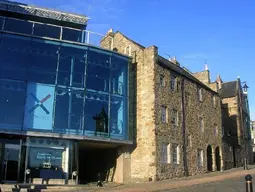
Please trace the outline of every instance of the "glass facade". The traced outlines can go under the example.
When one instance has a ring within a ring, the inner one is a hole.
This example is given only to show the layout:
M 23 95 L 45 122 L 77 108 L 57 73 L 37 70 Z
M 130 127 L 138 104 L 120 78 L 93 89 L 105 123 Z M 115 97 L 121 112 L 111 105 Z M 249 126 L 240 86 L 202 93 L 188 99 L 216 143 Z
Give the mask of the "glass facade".
M 81 31 L 69 29 L 62 29 L 60 34 L 59 32 L 60 28 L 41 24 L 36 24 L 25 21 L 10 19 L 4 19 L 0 17 L 0 27 L 5 30 L 0 33 L 0 129 L 11 130 L 28 130 L 88 136 L 89 137 L 104 137 L 122 140 L 129 140 L 128 121 L 128 69 L 129 59 L 116 53 L 85 45 L 64 42 L 57 40 L 48 40 L 34 36 L 54 38 L 77 42 L 82 42 L 85 37 Z M 12 34 L 8 32 L 21 33 L 19 34 Z M 31 36 L 31 29 L 33 29 L 33 36 Z

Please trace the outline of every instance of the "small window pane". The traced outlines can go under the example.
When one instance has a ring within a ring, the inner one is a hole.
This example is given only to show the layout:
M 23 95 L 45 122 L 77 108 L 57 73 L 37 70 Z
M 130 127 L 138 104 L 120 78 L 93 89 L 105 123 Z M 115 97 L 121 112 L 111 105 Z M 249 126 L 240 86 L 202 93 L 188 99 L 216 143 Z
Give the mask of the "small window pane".
M 173 74 L 172 76 L 171 74 L 170 85 L 171 90 L 175 90 L 176 88 L 176 78 Z
M 28 34 L 28 35 L 32 34 L 32 24 L 33 26 L 32 22 L 22 21 L 24 20 L 20 20 L 8 18 L 5 21 L 5 23 L 4 30 L 12 32 L 20 33 L 24 34 Z
M 80 30 L 76 30 L 67 28 L 63 28 L 62 39 L 65 40 L 77 42 L 82 42 L 82 31 Z
M 165 86 L 165 82 L 164 77 L 163 75 L 160 75 L 160 86 L 163 87 Z
M 165 123 L 166 123 L 166 107 L 165 106 L 161 106 L 161 121 Z
M 36 36 L 43 37 L 47 37 L 51 38 L 60 39 L 60 27 L 53 26 L 44 24 L 40 24 L 36 23 L 34 25 L 34 35 Z
M 176 164 L 178 163 L 178 145 L 176 144 L 172 144 L 172 162 Z

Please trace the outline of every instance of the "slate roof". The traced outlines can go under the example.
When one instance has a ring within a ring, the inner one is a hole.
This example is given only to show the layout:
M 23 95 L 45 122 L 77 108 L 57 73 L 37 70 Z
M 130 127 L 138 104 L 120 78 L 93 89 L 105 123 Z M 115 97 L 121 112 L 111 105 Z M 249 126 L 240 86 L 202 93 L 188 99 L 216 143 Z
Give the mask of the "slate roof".
M 214 94 L 219 94 L 204 84 L 200 81 L 187 71 L 181 67 L 177 65 L 162 57 L 163 56 L 158 56 L 158 63 L 163 66 L 166 67 L 180 75 L 181 75 L 194 82 L 204 88 L 210 91 L 216 93 Z
M 236 96 L 236 92 L 238 83 L 237 81 L 232 81 L 230 82 L 226 82 L 222 84 L 222 88 L 219 90 L 219 94 L 221 98 L 229 98 L 234 97 Z
M 31 6 L 23 3 L 15 2 L 7 0 L 0 0 L 0 12 L 6 11 L 8 12 L 12 12 L 17 14 L 21 14 L 29 16 L 34 16 L 56 20 L 64 22 L 68 22 L 77 24 L 82 25 L 86 25 L 89 18 L 83 15 L 68 13 L 50 9 L 42 8 L 34 6 Z

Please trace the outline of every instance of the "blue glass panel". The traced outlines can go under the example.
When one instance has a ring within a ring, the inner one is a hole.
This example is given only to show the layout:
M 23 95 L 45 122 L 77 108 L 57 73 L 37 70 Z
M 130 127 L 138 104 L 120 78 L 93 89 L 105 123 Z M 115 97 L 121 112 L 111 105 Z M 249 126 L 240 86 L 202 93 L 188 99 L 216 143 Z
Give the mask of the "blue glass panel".
M 25 129 L 35 129 L 48 130 L 52 130 L 53 119 L 52 115 L 53 111 L 53 106 L 55 90 L 55 87 L 53 86 L 44 85 L 36 83 L 28 83 L 27 89 L 27 93 L 25 109 L 24 126 Z
M 3 26 L 4 20 L 4 18 L 2 17 L 0 17 L 0 29 L 1 31 Z
M 23 122 L 24 106 L 26 94 L 26 86 L 24 82 L 12 81 L 0 79 L 0 129 L 12 129 L 21 130 L 21 129 Z
M 112 60 L 111 77 L 112 75 L 111 88 L 112 88 L 111 92 L 114 94 L 122 95 L 127 96 L 127 88 L 128 68 L 128 61 L 123 59 L 119 57 L 114 56 L 113 55 Z
M 2 43 L 0 49 L 0 77 L 5 78 L 15 79 L 22 80 L 26 80 L 26 70 L 28 66 L 29 56 L 29 41 L 25 41 L 27 40 L 13 38 L 12 36 L 4 36 L 3 34 L 2 39 Z
M 108 111 L 109 95 L 107 94 L 102 94 L 94 92 L 88 91 L 86 93 L 86 102 L 84 111 L 85 115 L 85 126 L 86 134 L 89 135 L 97 135 L 97 133 L 105 133 L 105 135 L 108 135 L 109 130 L 108 129 L 108 117 L 109 119 Z
M 56 73 L 57 67 L 57 54 L 58 46 L 44 43 L 36 42 L 35 41 L 31 43 L 31 52 L 30 59 L 29 57 L 30 63 L 28 73 L 28 79 L 31 81 L 42 83 L 51 84 L 55 84 Z
M 83 125 L 83 107 L 84 95 L 84 91 L 80 91 L 61 88 L 57 88 L 57 93 L 55 111 L 55 131 L 76 134 L 80 134 L 82 133 Z
M 58 77 L 57 84 L 60 85 L 69 86 L 70 84 L 71 67 L 71 58 L 69 57 L 61 57 L 59 62 Z
M 22 20 L 18 20 L 10 18 L 6 18 L 5 23 L 4 30 L 14 32 L 30 35 L 32 34 L 32 28 L 33 24 L 30 22 Z
M 48 37 L 58 39 L 60 38 L 60 27 L 53 26 L 44 24 L 41 24 L 35 23 L 34 28 L 34 35 L 37 36 L 44 37 Z
M 71 29 L 67 28 L 63 28 L 63 30 L 62 39 L 65 40 L 77 42 L 82 42 L 82 31 L 78 30 Z
M 64 132 L 65 129 L 68 129 L 68 121 L 69 115 L 68 117 L 69 111 L 69 93 L 67 89 L 59 88 L 57 88 L 56 93 L 55 113 L 54 125 L 54 129 L 60 131 L 60 132 Z
M 110 107 L 111 114 L 110 121 L 111 137 L 122 139 L 125 139 L 127 135 L 127 128 L 126 124 L 127 116 L 126 110 L 127 112 L 126 104 L 126 100 L 121 97 L 117 96 L 111 96 L 111 103 Z
M 74 87 L 84 87 L 84 83 L 85 61 L 85 50 L 73 48 L 71 47 L 62 47 L 61 50 L 61 59 L 59 68 L 60 74 L 59 78 L 59 82 L 61 85 L 65 85 L 65 81 L 64 80 L 66 79 L 70 80 L 70 73 L 71 69 L 73 70 L 73 74 L 72 85 Z M 71 57 L 73 60 L 73 67 L 72 69 L 71 66 L 72 62 L 71 61 Z
M 95 90 L 100 91 L 109 92 L 109 88 L 110 68 L 110 57 L 107 55 L 101 53 L 90 51 L 88 51 L 88 60 L 87 71 L 86 84 L 86 88 L 90 90 Z

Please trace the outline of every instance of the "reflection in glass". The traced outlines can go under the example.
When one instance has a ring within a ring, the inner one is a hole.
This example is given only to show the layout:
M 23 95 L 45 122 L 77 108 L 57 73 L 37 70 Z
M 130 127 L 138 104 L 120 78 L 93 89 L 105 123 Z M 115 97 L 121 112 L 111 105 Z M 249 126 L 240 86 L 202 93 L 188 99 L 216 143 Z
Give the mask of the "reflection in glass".
M 45 148 L 32 147 L 29 151 L 29 155 L 28 167 L 31 171 L 31 177 L 34 178 L 41 178 L 45 180 L 52 179 L 63 179 L 65 178 L 64 174 L 63 159 L 64 150 L 63 149 L 59 149 Z
M 32 26 L 33 26 L 32 22 L 28 22 L 23 20 L 19 20 L 11 18 L 7 18 L 5 19 L 5 23 L 4 30 L 7 31 L 21 33 L 29 35 L 32 33 Z
M 105 94 L 100 94 L 95 92 L 91 92 L 87 91 L 86 96 L 86 102 L 84 111 L 85 115 L 85 128 L 87 132 L 94 135 L 98 132 L 102 132 L 107 133 L 108 131 L 108 109 L 109 95 Z
M 126 130 L 125 119 L 127 118 L 126 115 L 128 113 L 125 113 L 126 108 L 124 108 L 124 102 L 126 102 L 122 97 L 118 97 L 112 96 L 111 99 L 111 106 L 110 104 L 111 110 L 111 124 L 110 122 L 111 128 L 111 135 L 114 136 L 114 135 L 120 137 L 125 137 L 125 128 Z
M 83 107 L 84 95 L 84 91 L 80 90 L 76 90 L 60 88 L 57 88 L 56 95 L 55 116 L 55 130 L 61 132 L 80 134 L 82 132 L 83 126 Z
M 41 37 L 47 37 L 59 39 L 60 37 L 60 27 L 53 26 L 44 24 L 35 23 L 34 26 L 34 31 L 33 35 Z
M 112 78 L 111 85 L 112 83 L 112 88 L 111 92 L 114 94 L 122 95 L 127 96 L 127 61 L 119 58 L 117 57 L 112 57 L 112 63 L 111 74 Z
M 14 81 L 2 80 L 0 78 L 0 126 L 1 128 L 14 129 L 19 129 L 20 131 L 23 122 L 24 106 L 26 94 L 26 87 L 25 83 L 21 82 Z
M 17 39 L 13 36 L 4 36 L 3 34 L 3 37 L 0 48 L 0 59 L 1 57 L 0 64 L 0 77 L 5 78 L 21 80 L 26 80 L 26 70 L 28 66 L 29 56 L 29 42 L 25 40 L 19 39 Z
M 82 31 L 80 30 L 76 30 L 67 28 L 63 28 L 62 39 L 63 40 L 65 40 L 77 42 L 82 42 Z

